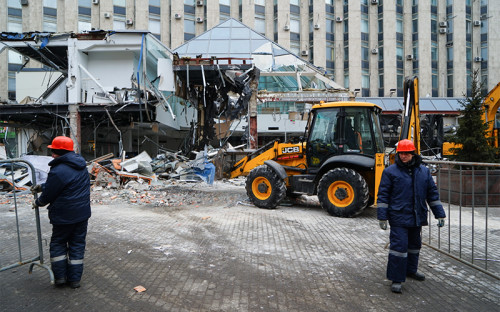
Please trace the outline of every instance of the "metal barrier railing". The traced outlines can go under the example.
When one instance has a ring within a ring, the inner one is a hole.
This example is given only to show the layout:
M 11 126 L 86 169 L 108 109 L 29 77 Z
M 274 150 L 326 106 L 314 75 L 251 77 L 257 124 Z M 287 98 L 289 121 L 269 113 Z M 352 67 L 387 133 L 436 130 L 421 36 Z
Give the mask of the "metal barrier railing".
M 424 160 L 432 169 L 444 208 L 447 214 L 447 225 L 436 230 L 434 217 L 429 213 L 429 227 L 423 227 L 423 243 L 428 246 L 475 268 L 495 278 L 500 279 L 500 231 L 500 169 L 500 164 Z
M 2 259 L 7 259 L 18 260 L 14 262 L 0 267 L 0 272 L 4 271 L 24 265 L 30 264 L 29 271 L 31 275 L 34 265 L 38 266 L 48 270 L 50 277 L 51 284 L 54 284 L 54 276 L 50 266 L 44 264 L 42 242 L 39 208 L 37 207 L 33 209 L 35 217 L 36 231 L 36 244 L 38 248 L 38 255 L 34 255 L 37 251 L 31 251 L 31 256 L 25 256 L 26 253 L 29 253 L 32 246 L 30 238 L 25 236 L 26 229 L 22 229 L 20 225 L 20 217 L 18 209 L 17 191 L 18 189 L 14 175 L 14 164 L 22 164 L 28 166 L 31 170 L 31 181 L 36 185 L 36 173 L 32 164 L 26 160 L 20 159 L 12 159 L 10 160 L 0 160 L 0 164 L 10 163 L 11 172 L 14 203 L 15 221 L 15 233 L 13 236 L 16 241 L 17 247 L 16 254 L 18 256 L 6 254 L 16 248 L 7 248 L 8 243 L 2 242 L 3 247 L 0 251 L 0 253 L 7 253 L 5 254 L 0 254 Z M 0 225 L 9 229 L 13 229 L 14 225 L 9 225 L 1 224 L 9 218 L 2 218 Z M 37 199 L 37 195 L 35 194 L 33 199 Z M 29 234 L 33 232 L 28 230 Z M 31 206 L 29 208 L 31 211 Z

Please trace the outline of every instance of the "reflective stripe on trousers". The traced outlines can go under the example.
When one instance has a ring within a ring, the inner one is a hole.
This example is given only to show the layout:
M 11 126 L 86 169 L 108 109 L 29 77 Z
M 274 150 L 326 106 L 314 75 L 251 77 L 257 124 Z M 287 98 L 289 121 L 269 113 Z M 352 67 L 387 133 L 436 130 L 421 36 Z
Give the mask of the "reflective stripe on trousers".
M 390 231 L 390 247 L 387 268 L 387 279 L 388 279 L 394 282 L 405 282 L 407 274 L 414 273 L 416 272 L 418 267 L 419 253 L 421 246 L 421 227 L 399 227 L 391 226 Z
M 83 263 L 86 241 L 86 237 L 88 221 L 86 220 L 75 224 L 59 225 L 53 225 L 52 235 L 50 245 L 51 264 L 55 279 L 66 279 L 69 281 L 80 281 L 83 270 Z M 58 261 L 54 261 L 51 259 L 61 259 Z M 70 259 L 66 261 L 61 261 L 66 259 Z

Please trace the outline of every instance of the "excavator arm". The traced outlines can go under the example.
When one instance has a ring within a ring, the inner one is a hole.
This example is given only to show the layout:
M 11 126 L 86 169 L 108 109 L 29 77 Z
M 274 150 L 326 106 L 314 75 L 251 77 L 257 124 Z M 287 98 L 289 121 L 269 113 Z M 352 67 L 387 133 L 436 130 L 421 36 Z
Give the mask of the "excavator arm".
M 404 84 L 404 113 L 402 117 L 402 122 L 399 140 L 408 139 L 413 141 L 416 148 L 416 153 L 420 155 L 420 113 L 419 106 L 418 83 L 418 79 L 416 76 L 411 78 L 406 78 Z M 385 167 L 383 161 L 384 154 L 376 154 L 375 179 L 375 200 L 377 197 L 378 191 L 382 174 Z M 394 164 L 395 154 L 389 154 L 389 162 Z
M 414 142 L 416 149 L 416 153 L 420 155 L 420 113 L 419 106 L 418 83 L 418 77 L 413 77 L 411 78 L 406 78 L 404 84 L 404 114 L 402 118 L 402 123 L 400 135 L 398 140 L 408 139 Z

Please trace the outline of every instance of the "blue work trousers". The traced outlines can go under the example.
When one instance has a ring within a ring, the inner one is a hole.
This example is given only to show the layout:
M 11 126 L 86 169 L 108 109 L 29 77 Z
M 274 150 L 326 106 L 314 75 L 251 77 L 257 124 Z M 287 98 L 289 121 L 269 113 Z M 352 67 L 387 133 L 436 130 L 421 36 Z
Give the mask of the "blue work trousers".
M 407 275 L 417 272 L 419 256 L 419 252 L 421 248 L 421 227 L 403 227 L 391 226 L 390 231 L 390 246 L 387 269 L 387 279 L 388 279 L 394 282 L 404 282 Z
M 75 281 L 80 281 L 83 271 L 83 262 L 85 249 L 88 220 L 86 220 L 81 222 L 73 224 L 53 225 L 52 235 L 50 245 L 51 266 L 55 279 L 63 279 L 70 282 Z

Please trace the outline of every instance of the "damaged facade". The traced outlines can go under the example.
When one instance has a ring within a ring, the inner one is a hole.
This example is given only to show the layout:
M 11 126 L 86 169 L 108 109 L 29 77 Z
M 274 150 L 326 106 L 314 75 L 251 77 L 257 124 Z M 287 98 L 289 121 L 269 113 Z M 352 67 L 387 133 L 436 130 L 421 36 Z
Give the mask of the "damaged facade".
M 272 126 L 261 132 L 257 124 L 258 114 L 272 109 L 279 114 L 302 110 L 300 118 L 295 117 L 284 127 L 297 135 L 303 131 L 307 117 L 307 107 L 322 100 L 331 101 L 349 98 L 349 92 L 322 74 L 320 70 L 237 21 L 230 19 L 172 52 L 149 33 L 121 31 L 93 31 L 81 34 L 29 33 L 1 33 L 0 40 L 1 49 L 11 49 L 61 75 L 38 98 L 28 97 L 17 103 L 3 102 L 0 118 L 8 129 L 17 129 L 16 146 L 7 146 L 11 157 L 24 154 L 46 154 L 46 146 L 55 135 L 67 135 L 74 138 L 79 152 L 88 159 L 111 153 L 118 156 L 125 152 L 132 156 L 144 151 L 154 156 L 164 151 L 182 151 L 186 154 L 193 150 L 201 150 L 206 145 L 223 145 L 232 135 L 236 137 L 232 143 L 243 143 L 254 149 L 264 142 L 257 137 L 263 133 L 275 138 L 283 135 L 283 130 L 273 131 Z M 200 43 L 215 49 L 196 54 Z M 229 49 L 220 48 L 221 41 L 231 45 Z
M 36 99 L 28 98 L 20 103 L 2 103 L 0 114 L 4 127 L 17 130 L 17 145 L 5 147 L 11 157 L 24 154 L 46 154 L 46 147 L 57 134 L 71 136 L 77 144 L 77 151 L 88 159 L 111 153 L 118 156 L 124 152 L 134 156 L 144 150 L 155 156 L 165 150 L 190 149 L 208 144 L 210 131 L 190 133 L 190 130 L 213 126 L 208 119 L 197 128 L 196 119 L 214 115 L 221 116 L 227 114 L 231 119 L 245 113 L 248 101 L 248 77 L 256 71 L 251 64 L 242 66 L 235 64 L 213 66 L 200 76 L 198 70 L 194 72 L 180 67 L 181 74 L 174 74 L 173 53 L 152 35 L 140 32 L 114 32 L 97 31 L 81 34 L 25 33 L 21 34 L 1 33 L 0 40 L 2 48 L 8 48 L 40 62 L 46 67 L 62 75 L 47 88 L 46 92 Z M 193 83 L 203 78 L 207 86 L 201 90 Z M 215 96 L 210 92 L 210 88 L 218 88 L 219 92 Z M 231 98 L 237 98 L 236 103 L 230 102 L 227 93 L 231 93 Z M 185 64 L 176 56 L 181 67 Z M 215 74 L 218 84 L 213 83 Z

